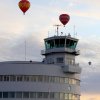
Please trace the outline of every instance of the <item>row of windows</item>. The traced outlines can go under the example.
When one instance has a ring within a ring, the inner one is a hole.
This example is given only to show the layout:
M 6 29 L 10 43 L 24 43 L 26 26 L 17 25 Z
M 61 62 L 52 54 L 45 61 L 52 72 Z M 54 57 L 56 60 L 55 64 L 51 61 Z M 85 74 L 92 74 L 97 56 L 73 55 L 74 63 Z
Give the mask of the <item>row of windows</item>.
M 45 43 L 46 49 L 50 49 L 55 48 L 65 47 L 73 49 L 75 49 L 77 44 L 77 41 L 75 41 L 68 39 L 62 38 L 64 39 L 57 39 L 45 41 Z
M 76 94 L 69 94 L 65 93 L 51 92 L 0 92 L 0 98 L 48 98 L 52 99 L 65 100 L 79 100 L 80 98 L 80 96 Z
M 45 82 L 58 83 L 64 83 L 71 84 L 75 84 L 79 85 L 80 83 L 80 81 L 76 79 L 62 77 L 54 76 L 38 75 L 0 75 L 0 81 L 14 81 L 18 82 L 25 81 L 40 82 Z

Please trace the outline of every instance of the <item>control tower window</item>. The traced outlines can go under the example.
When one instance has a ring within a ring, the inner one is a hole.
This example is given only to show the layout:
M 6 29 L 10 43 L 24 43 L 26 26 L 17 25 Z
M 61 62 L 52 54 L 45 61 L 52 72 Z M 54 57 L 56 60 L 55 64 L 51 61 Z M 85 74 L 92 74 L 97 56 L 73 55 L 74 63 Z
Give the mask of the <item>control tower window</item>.
M 47 49 L 55 48 L 54 47 L 54 40 L 49 40 L 45 42 L 46 48 Z
M 64 47 L 65 43 L 65 39 L 55 39 L 55 47 L 58 47 L 56 48 L 60 47 Z
M 75 49 L 77 44 L 77 41 L 75 41 L 67 39 L 66 42 L 66 47 L 68 48 Z
M 60 47 L 64 47 L 65 43 L 65 39 L 60 39 Z
M 57 63 L 63 63 L 63 59 L 64 61 L 63 57 L 59 57 L 58 59 L 57 57 Z

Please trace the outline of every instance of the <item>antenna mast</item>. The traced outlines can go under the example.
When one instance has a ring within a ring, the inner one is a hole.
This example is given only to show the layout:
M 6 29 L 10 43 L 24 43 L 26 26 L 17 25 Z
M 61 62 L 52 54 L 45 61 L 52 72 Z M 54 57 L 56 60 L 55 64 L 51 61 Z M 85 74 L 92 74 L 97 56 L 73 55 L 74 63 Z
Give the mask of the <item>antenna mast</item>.
M 62 26 L 60 25 L 56 24 L 58 25 L 54 25 L 57 29 L 57 36 L 59 36 L 59 26 Z
M 73 28 L 74 28 L 74 37 L 77 36 L 76 28 L 75 24 Z

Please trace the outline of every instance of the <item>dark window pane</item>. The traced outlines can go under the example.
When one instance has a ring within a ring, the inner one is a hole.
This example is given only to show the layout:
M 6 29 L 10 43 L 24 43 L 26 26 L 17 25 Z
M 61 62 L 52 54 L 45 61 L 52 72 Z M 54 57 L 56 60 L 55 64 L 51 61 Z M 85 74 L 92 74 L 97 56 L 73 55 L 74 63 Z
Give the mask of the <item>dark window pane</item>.
M 0 98 L 2 98 L 2 92 L 0 92 Z
M 3 98 L 8 98 L 8 92 L 3 92 Z
M 22 98 L 22 92 L 16 92 L 16 98 Z
M 29 92 L 23 92 L 23 98 L 29 98 Z
M 43 94 L 43 98 L 49 98 L 49 92 L 44 92 Z
M 23 76 L 17 76 L 17 81 L 23 81 Z
M 10 77 L 10 81 L 16 81 L 16 76 L 12 75 Z
M 49 76 L 44 76 L 44 82 L 49 82 Z
M 52 91 L 50 94 L 49 92 L 50 98 L 54 98 L 54 93 Z
M 38 76 L 38 81 L 41 82 L 43 81 L 43 76 Z
M 64 47 L 65 45 L 65 39 L 60 39 L 60 47 Z
M 4 81 L 9 81 L 9 76 L 5 75 L 4 76 Z
M 59 57 L 58 59 L 57 57 L 57 63 L 63 63 L 63 57 Z
M 0 81 L 3 81 L 3 77 L 4 76 L 0 75 Z
M 24 76 L 24 81 L 29 81 L 29 76 Z
M 30 92 L 30 98 L 36 98 L 37 97 L 37 93 L 35 92 Z
M 57 47 L 58 48 L 60 44 L 60 40 L 59 39 L 55 39 L 55 47 Z
M 15 98 L 15 92 L 9 92 L 8 94 L 8 98 Z
M 42 98 L 42 92 L 38 92 L 37 94 L 37 98 Z

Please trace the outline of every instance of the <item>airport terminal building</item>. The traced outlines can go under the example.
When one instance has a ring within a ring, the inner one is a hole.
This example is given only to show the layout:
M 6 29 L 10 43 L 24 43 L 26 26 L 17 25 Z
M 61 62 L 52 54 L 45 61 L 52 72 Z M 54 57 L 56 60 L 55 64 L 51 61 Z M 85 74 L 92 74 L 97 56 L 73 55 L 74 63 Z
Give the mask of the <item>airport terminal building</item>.
M 42 49 L 41 54 L 45 56 L 45 57 L 42 62 L 28 61 L 12 61 L 0 62 L 0 100 L 44 100 L 80 100 L 80 80 L 81 68 L 80 68 L 78 63 L 76 63 L 75 58 L 75 57 L 79 55 L 79 50 L 76 50 L 77 42 L 78 44 L 78 39 L 74 38 L 69 35 L 65 36 L 55 36 L 44 39 L 45 46 L 45 50 L 43 50 Z

